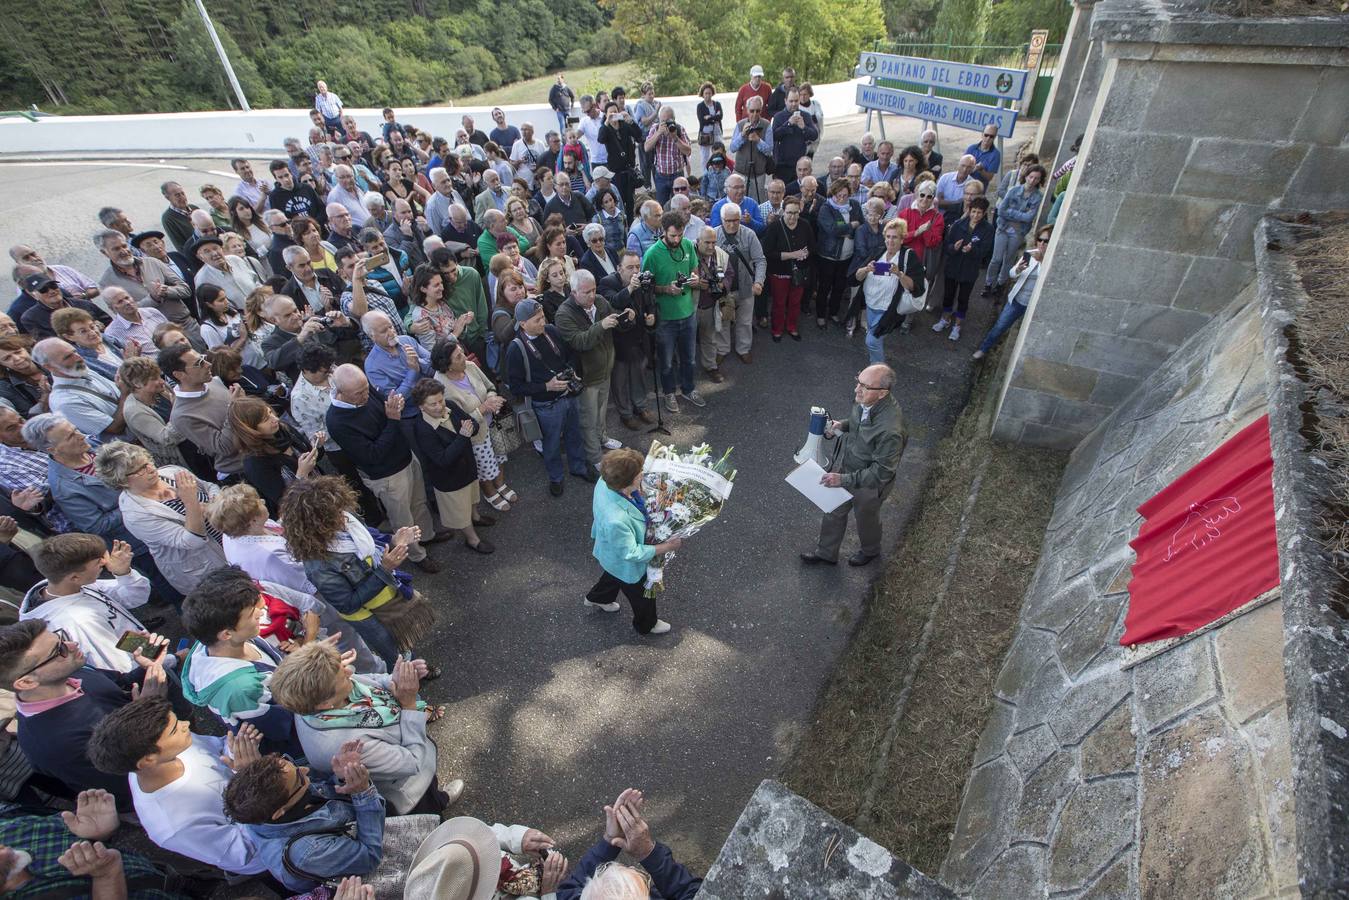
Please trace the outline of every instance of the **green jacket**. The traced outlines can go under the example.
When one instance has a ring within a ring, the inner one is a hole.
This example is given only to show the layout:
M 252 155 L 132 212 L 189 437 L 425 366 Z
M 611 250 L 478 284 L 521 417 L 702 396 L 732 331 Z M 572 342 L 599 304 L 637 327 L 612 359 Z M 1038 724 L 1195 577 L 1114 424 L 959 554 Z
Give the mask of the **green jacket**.
M 854 403 L 848 419 L 843 428 L 846 433 L 841 459 L 842 487 L 852 490 L 861 489 L 887 491 L 893 481 L 907 442 L 900 409 L 892 395 L 888 395 L 871 407 L 867 423 L 862 423 L 862 405 Z
M 607 383 L 614 364 L 614 351 L 613 330 L 604 328 L 600 322 L 614 311 L 606 299 L 596 293 L 595 300 L 595 316 L 593 324 L 585 311 L 570 297 L 561 304 L 556 314 L 554 323 L 567 343 L 577 352 L 580 362 L 580 374 L 585 385 Z
M 464 330 L 461 336 L 464 341 L 475 343 L 481 340 L 489 323 L 489 313 L 481 277 L 477 271 L 471 267 L 460 265 L 458 269 L 458 276 L 455 286 L 447 291 L 444 302 L 457 316 L 470 311 L 474 313 L 474 319 Z

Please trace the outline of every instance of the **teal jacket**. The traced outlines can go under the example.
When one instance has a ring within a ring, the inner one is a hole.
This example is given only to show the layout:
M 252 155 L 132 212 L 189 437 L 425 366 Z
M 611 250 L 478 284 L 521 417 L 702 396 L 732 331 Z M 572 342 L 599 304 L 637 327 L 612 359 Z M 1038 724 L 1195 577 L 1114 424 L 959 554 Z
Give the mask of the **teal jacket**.
M 626 583 L 634 583 L 645 576 L 646 566 L 654 554 L 653 546 L 645 543 L 645 522 L 641 513 L 631 501 L 608 487 L 601 479 L 595 486 L 592 505 L 593 520 L 591 535 L 595 542 L 593 554 L 605 571 Z

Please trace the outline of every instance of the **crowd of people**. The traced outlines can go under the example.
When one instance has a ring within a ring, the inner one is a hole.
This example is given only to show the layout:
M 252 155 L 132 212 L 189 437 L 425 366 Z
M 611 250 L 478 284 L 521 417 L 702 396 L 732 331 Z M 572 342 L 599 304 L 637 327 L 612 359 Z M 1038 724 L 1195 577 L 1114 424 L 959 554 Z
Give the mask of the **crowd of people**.
M 221 877 L 264 877 L 282 894 L 364 897 L 359 879 L 381 865 L 385 817 L 429 813 L 445 818 L 408 864 L 406 895 L 458 897 L 525 896 L 576 898 L 693 897 L 699 883 L 649 834 L 640 791 L 626 790 L 604 811 L 604 836 L 573 868 L 541 830 L 448 816 L 465 785 L 440 781 L 428 725 L 446 712 L 421 696 L 440 668 L 420 657 L 436 613 L 408 570 L 440 571 L 427 546 L 455 540 L 479 555 L 495 550 L 481 531 L 523 501 L 506 476 L 512 451 L 529 444 L 542 456 L 552 497 L 563 495 L 568 472 L 595 486 L 596 555 L 605 573 L 584 603 L 614 613 L 627 595 L 639 634 L 670 631 L 635 588 L 647 558 L 672 546 L 647 543 L 637 485 L 642 461 L 608 431 L 610 399 L 625 430 L 642 431 L 663 415 L 706 406 L 698 381 L 722 382 L 727 358 L 752 365 L 756 340 L 803 340 L 803 322 L 865 334 L 868 356 L 852 430 L 887 434 L 875 456 L 893 477 L 900 424 L 867 415 L 890 395 L 884 336 L 909 331 L 918 311 L 940 311 L 931 329 L 959 341 L 974 287 L 1006 304 L 974 357 L 982 358 L 1025 310 L 1048 236 L 1045 169 L 1029 154 L 1004 173 L 995 128 L 946 165 L 932 131 L 902 150 L 870 136 L 816 166 L 825 115 L 791 68 L 774 87 L 755 66 L 728 116 L 708 83 L 688 131 L 645 82 L 630 103 L 623 88 L 577 98 L 560 75 L 548 96 L 557 130 L 509 125 L 499 108 L 487 134 L 466 114 L 452 140 L 400 123 L 390 108 L 372 137 L 320 80 L 307 142 L 291 138 L 263 174 L 236 158 L 234 186 L 203 185 L 196 205 L 181 184 L 166 181 L 160 228 L 137 228 L 118 206 L 105 206 L 90 237 L 107 264 L 95 277 L 49 261 L 32 245 L 10 248 L 19 293 L 0 326 L 0 583 L 23 596 L 17 623 L 0 627 L 0 670 L 18 715 L 0 767 L 0 882 L 17 897 L 83 890 L 97 896 L 177 897 Z M 120 816 L 139 825 L 164 855 L 151 860 L 109 843 Z M 864 563 L 879 553 L 873 513 L 890 482 L 882 477 L 858 511 Z M 836 560 L 847 508 L 806 562 Z M 655 882 L 614 861 L 622 850 Z

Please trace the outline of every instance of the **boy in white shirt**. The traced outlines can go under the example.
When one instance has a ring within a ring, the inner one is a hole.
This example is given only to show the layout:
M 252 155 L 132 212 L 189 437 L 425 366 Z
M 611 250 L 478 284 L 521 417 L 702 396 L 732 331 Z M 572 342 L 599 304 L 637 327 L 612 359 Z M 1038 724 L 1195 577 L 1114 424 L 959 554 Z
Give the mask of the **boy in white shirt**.
M 88 757 L 101 772 L 127 775 L 137 816 L 146 833 L 158 846 L 232 873 L 253 874 L 266 870 L 247 831 L 224 816 L 223 792 L 234 770 L 258 758 L 259 733 L 247 723 L 226 739 L 192 734 L 187 721 L 178 719 L 167 700 L 145 696 L 107 715 L 94 731 L 87 748 Z
M 19 619 L 43 619 L 51 631 L 62 631 L 67 639 L 79 642 L 91 667 L 123 673 L 134 671 L 139 665 L 132 653 L 117 648 L 117 641 L 128 631 L 146 635 L 154 648 L 166 644 L 166 640 L 150 633 L 129 610 L 143 606 L 151 594 L 150 580 L 131 568 L 133 550 L 125 541 L 114 541 L 112 550 L 108 551 L 102 538 L 92 534 L 71 533 L 54 536 L 43 541 L 34 555 L 35 566 L 46 578 L 29 590 L 20 607 Z M 99 578 L 105 566 L 114 578 Z M 163 662 L 170 664 L 174 658 L 168 655 Z M 153 660 L 154 653 L 145 653 Z

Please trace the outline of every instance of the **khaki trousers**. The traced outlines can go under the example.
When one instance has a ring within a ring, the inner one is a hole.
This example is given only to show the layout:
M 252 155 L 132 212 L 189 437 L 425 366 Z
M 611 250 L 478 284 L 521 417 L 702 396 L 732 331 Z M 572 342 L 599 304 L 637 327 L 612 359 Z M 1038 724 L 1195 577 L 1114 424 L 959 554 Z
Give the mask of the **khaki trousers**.
M 611 381 L 606 377 L 601 383 L 585 385 L 578 399 L 580 422 L 584 450 L 587 461 L 592 465 L 598 467 L 603 451 L 603 443 Z
M 428 505 L 423 475 L 418 459 L 414 455 L 410 464 L 399 472 L 381 479 L 372 479 L 361 472 L 361 479 L 383 505 L 393 529 L 414 525 L 420 528 L 423 539 L 429 539 L 435 535 L 435 528 Z M 425 558 L 426 552 L 420 543 L 413 543 L 408 546 L 408 560 L 418 562 Z

